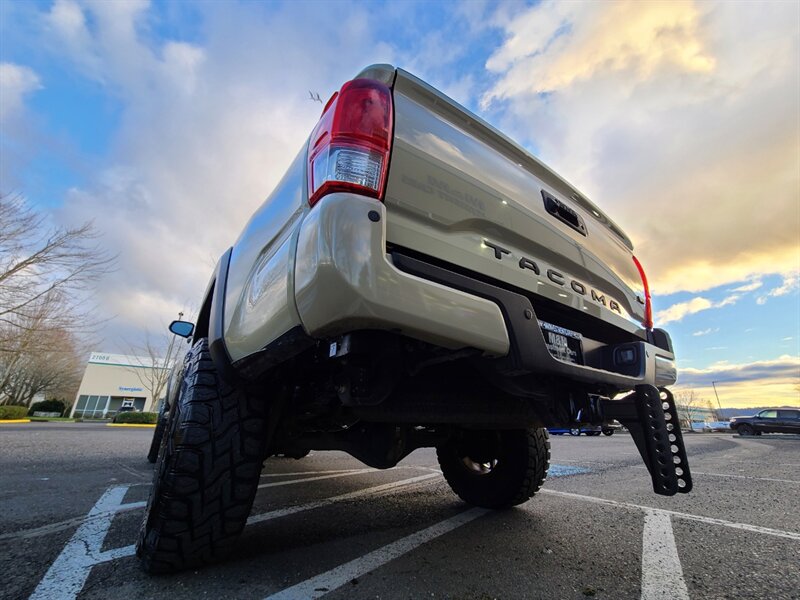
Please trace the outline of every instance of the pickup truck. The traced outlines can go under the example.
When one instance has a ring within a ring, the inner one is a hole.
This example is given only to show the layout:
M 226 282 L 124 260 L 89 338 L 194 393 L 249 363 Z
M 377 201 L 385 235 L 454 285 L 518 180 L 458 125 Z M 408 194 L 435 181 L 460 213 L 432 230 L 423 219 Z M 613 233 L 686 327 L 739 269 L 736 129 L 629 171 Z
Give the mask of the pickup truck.
M 391 468 L 416 448 L 433 447 L 448 485 L 467 504 L 499 509 L 527 502 L 541 487 L 549 470 L 550 446 L 546 428 L 597 425 L 616 419 L 628 429 L 650 473 L 655 493 L 668 495 L 691 490 L 691 480 L 672 394 L 665 388 L 676 381 L 675 360 L 669 334 L 653 327 L 651 300 L 645 273 L 626 234 L 595 204 L 516 143 L 426 83 L 397 67 L 373 64 L 341 87 L 324 106 L 321 117 L 286 173 L 216 265 L 195 323 L 175 321 L 169 330 L 192 341 L 189 352 L 172 377 L 166 410 L 154 438 L 155 478 L 136 548 L 144 570 L 155 573 L 196 567 L 225 557 L 244 527 L 255 496 L 264 458 L 278 454 L 301 457 L 311 450 L 342 450 L 374 468 Z
M 730 419 L 730 428 L 742 436 L 760 435 L 764 433 L 800 433 L 800 409 L 790 408 L 782 408 L 778 409 L 766 409 L 753 416 L 738 416 Z

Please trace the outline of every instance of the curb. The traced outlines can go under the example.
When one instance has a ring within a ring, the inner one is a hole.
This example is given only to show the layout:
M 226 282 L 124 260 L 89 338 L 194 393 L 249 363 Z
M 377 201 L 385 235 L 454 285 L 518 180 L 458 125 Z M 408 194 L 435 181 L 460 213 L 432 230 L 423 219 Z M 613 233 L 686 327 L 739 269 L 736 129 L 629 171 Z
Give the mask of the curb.
M 127 424 L 107 423 L 106 426 L 111 427 L 121 427 L 142 428 L 152 428 L 156 427 L 156 424 Z
M 31 423 L 30 419 L 12 419 L 10 420 L 0 420 L 0 425 L 5 424 L 29 423 Z

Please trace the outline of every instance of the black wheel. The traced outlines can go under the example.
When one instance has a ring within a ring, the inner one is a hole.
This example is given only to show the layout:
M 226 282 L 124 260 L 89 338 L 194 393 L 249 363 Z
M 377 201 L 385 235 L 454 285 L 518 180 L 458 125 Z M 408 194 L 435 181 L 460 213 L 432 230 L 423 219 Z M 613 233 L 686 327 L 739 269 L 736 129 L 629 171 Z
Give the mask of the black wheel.
M 601 432 L 597 431 L 590 431 L 592 432 L 587 432 L 586 435 L 594 437 L 594 436 L 598 436 L 601 435 Z
M 219 378 L 209 355 L 207 339 L 198 342 L 186 356 L 180 391 L 177 399 L 170 408 L 170 418 L 160 450 L 152 488 L 135 550 L 144 570 L 150 573 L 166 573 L 199 566 L 219 560 L 228 554 L 245 525 L 255 497 L 266 449 L 266 411 L 264 404 L 231 387 Z
M 550 446 L 546 428 L 528 430 L 464 431 L 437 449 L 437 457 L 444 476 L 453 491 L 465 502 L 478 506 L 495 509 L 504 508 L 524 503 L 538 491 L 545 480 L 549 468 Z
M 742 436 L 749 436 L 754 435 L 755 432 L 753 426 L 746 424 L 742 424 L 737 428 L 737 432 Z
M 580 434 L 580 429 L 576 428 L 573 428 L 569 430 L 569 434 L 573 436 L 579 436 Z
M 614 430 L 612 429 L 605 429 L 601 432 L 606 436 L 611 436 L 614 434 Z
M 154 432 L 147 458 L 150 463 L 155 463 L 158 457 L 159 451 L 164 433 L 167 426 L 167 422 L 168 416 L 165 410 L 166 404 L 166 400 L 164 400 L 161 405 L 157 422 Z

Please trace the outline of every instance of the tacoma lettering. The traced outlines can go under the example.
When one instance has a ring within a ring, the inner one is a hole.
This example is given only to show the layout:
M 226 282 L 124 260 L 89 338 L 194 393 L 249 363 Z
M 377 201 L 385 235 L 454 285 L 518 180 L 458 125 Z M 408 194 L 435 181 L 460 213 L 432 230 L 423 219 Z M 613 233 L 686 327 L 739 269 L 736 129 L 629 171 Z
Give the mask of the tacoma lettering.
M 595 302 L 607 307 L 611 310 L 616 312 L 622 314 L 621 308 L 618 302 L 612 299 L 607 299 L 605 294 L 600 293 L 577 280 L 569 279 L 569 286 L 574 292 L 582 296 L 588 296 Z M 484 246 L 492 249 L 495 257 L 499 260 L 503 259 L 504 255 L 512 256 L 511 251 L 484 238 L 483 242 Z M 527 257 L 520 257 L 518 263 L 520 269 L 533 271 L 537 275 L 541 275 L 541 270 L 538 264 L 533 260 Z M 567 279 L 565 275 L 553 269 L 546 269 L 546 275 L 549 280 L 557 285 L 562 286 L 567 285 Z

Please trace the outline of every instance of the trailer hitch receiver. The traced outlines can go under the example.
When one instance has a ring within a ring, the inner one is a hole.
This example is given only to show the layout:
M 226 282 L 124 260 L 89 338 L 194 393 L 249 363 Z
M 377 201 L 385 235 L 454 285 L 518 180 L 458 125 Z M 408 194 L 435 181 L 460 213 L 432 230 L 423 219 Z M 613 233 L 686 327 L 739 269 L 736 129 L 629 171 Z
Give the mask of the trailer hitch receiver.
M 692 480 L 673 396 L 666 388 L 659 389 L 651 385 L 638 385 L 632 393 L 619 400 L 603 400 L 603 411 L 605 418 L 616 419 L 628 429 L 650 473 L 655 494 L 671 496 L 677 493 L 688 493 L 692 488 Z

